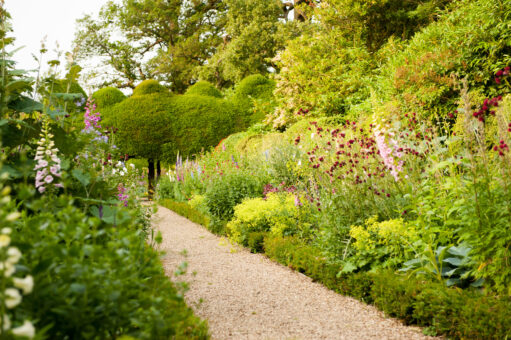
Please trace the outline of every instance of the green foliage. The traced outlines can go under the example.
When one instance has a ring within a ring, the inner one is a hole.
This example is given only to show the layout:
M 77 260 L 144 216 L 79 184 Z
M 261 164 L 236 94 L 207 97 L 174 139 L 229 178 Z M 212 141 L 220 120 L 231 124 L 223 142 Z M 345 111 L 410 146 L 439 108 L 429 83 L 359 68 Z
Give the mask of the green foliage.
M 126 99 L 126 96 L 118 89 L 114 87 L 106 87 L 97 91 L 92 94 L 92 100 L 93 98 L 96 105 L 97 109 L 101 111 L 104 108 L 110 107 Z
M 152 79 L 148 79 L 143 81 L 134 88 L 132 96 L 139 96 L 151 94 L 168 94 L 169 90 L 162 85 L 156 80 Z
M 511 5 L 506 1 L 476 0 L 478 1 L 457 1 L 452 11 L 441 16 L 437 22 L 433 23 L 418 33 L 402 49 L 390 43 L 385 54 L 389 60 L 380 70 L 380 75 L 376 87 L 378 91 L 378 99 L 383 110 L 392 114 L 414 112 L 420 113 L 424 117 L 438 120 L 444 118 L 447 113 L 455 110 L 458 93 L 458 85 L 453 76 L 459 79 L 467 77 L 471 90 L 494 95 L 496 86 L 493 80 L 496 71 L 511 63 L 509 53 L 510 45 L 509 40 L 508 19 L 511 12 Z
M 158 77 L 168 83 L 173 92 L 183 93 L 195 77 L 195 69 L 211 56 L 221 42 L 225 23 L 224 19 L 226 7 L 223 1 L 191 2 L 184 1 L 156 2 L 152 0 L 133 1 L 125 0 L 118 2 L 107 2 L 97 16 L 86 15 L 78 21 L 78 27 L 75 44 L 81 47 L 77 52 L 80 60 L 94 56 L 109 56 L 100 59 L 100 63 L 112 74 L 105 82 L 103 72 L 92 72 L 93 78 L 104 82 L 103 86 L 112 85 L 133 88 L 140 80 Z
M 195 95 L 208 96 L 212 97 L 221 98 L 223 97 L 221 92 L 210 83 L 206 81 L 199 81 L 194 84 L 188 88 L 185 94 L 188 95 Z
M 275 82 L 259 74 L 255 74 L 246 77 L 237 84 L 234 89 L 234 94 L 229 98 L 233 105 L 244 115 L 247 126 L 262 122 L 266 115 L 268 115 L 275 108 L 275 102 L 273 94 L 273 91 L 275 87 Z
M 275 87 L 275 82 L 260 74 L 253 74 L 246 77 L 238 83 L 235 87 L 235 95 L 243 98 L 250 97 L 258 99 L 263 99 L 270 100 L 273 96 L 273 91 Z
M 15 233 L 16 244 L 24 253 L 24 265 L 32 270 L 36 284 L 33 294 L 25 300 L 24 306 L 34 320 L 38 320 L 38 325 L 54 325 L 46 332 L 51 338 L 106 336 L 130 335 L 142 339 L 166 338 L 173 336 L 207 337 L 206 329 L 185 305 L 164 273 L 157 253 L 147 245 L 141 232 L 137 231 L 129 219 L 115 227 L 109 226 L 97 219 L 88 217 L 71 205 L 72 201 L 69 197 L 62 196 L 57 199 L 35 201 L 31 205 L 34 216 L 24 218 Z
M 264 241 L 266 235 L 268 235 L 264 232 L 252 232 L 248 234 L 247 241 L 247 245 L 251 251 L 251 252 L 256 253 L 260 253 L 264 251 Z
M 424 277 L 432 281 L 437 281 L 442 282 L 444 279 L 447 286 L 451 286 L 455 285 L 464 288 L 468 286 L 477 287 L 482 287 L 484 280 L 482 279 L 474 280 L 473 276 L 471 275 L 475 262 L 469 255 L 471 248 L 466 245 L 462 244 L 458 246 L 447 247 L 439 246 L 436 250 L 432 250 L 429 246 L 421 253 L 420 257 L 403 263 L 405 267 L 399 271 L 407 272 L 410 271 L 420 277 Z
M 419 239 L 416 231 L 401 219 L 396 219 L 379 222 L 375 217 L 366 221 L 365 226 L 351 226 L 349 233 L 352 240 L 353 253 L 349 258 L 348 263 L 343 267 L 343 272 L 351 271 L 365 267 L 372 269 L 379 268 L 399 268 L 402 263 L 409 259 L 414 257 L 414 245 Z
M 285 39 L 292 36 L 282 27 L 286 25 L 279 20 L 283 13 L 281 1 L 277 0 L 229 0 L 225 1 L 227 7 L 225 31 L 228 35 L 224 44 L 218 50 L 199 71 L 200 77 L 222 86 L 239 82 L 248 75 L 258 73 L 267 74 L 270 64 L 269 60 L 274 57 L 277 50 L 283 46 Z
M 296 119 L 295 115 L 300 109 L 307 110 L 314 110 L 321 115 L 342 115 L 349 111 L 350 107 L 358 104 L 369 96 L 368 85 L 370 72 L 373 67 L 371 56 L 365 47 L 345 38 L 342 31 L 317 28 L 303 33 L 300 37 L 288 43 L 287 47 L 280 55 L 278 61 L 281 71 L 276 77 L 277 83 L 275 93 L 279 104 L 278 109 L 273 118 L 273 125 L 277 127 L 286 125 Z
M 222 176 L 210 186 L 208 187 L 205 195 L 206 199 L 206 204 L 211 215 L 224 220 L 228 220 L 234 215 L 234 207 L 242 202 L 244 199 L 249 198 L 262 197 L 263 185 L 260 178 L 255 177 L 250 174 L 239 171 L 239 172 L 228 173 Z

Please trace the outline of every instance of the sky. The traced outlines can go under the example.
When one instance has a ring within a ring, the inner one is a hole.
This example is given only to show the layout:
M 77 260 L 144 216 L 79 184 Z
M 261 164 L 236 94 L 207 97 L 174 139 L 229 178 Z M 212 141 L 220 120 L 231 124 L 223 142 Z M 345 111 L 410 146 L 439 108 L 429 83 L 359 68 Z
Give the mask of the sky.
M 98 12 L 101 7 L 108 0 L 6 0 L 5 4 L 12 17 L 13 34 L 16 39 L 15 47 L 25 46 L 22 50 L 18 51 L 13 58 L 17 63 L 17 68 L 28 70 L 37 69 L 38 65 L 32 56 L 32 54 L 39 56 L 39 52 L 41 45 L 41 40 L 47 35 L 46 47 L 49 51 L 43 60 L 46 61 L 56 58 L 55 48 L 58 40 L 59 48 L 63 53 L 71 51 L 76 26 L 75 21 L 85 14 L 93 14 Z M 61 61 L 65 61 L 63 56 Z

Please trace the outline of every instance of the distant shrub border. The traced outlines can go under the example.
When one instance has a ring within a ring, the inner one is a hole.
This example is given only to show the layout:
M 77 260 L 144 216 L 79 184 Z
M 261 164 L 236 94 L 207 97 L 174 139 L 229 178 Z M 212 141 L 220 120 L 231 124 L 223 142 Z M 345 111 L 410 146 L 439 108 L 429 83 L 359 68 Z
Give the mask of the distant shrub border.
M 486 296 L 478 291 L 447 287 L 440 283 L 428 282 L 386 271 L 371 273 L 365 272 L 336 276 L 340 268 L 327 262 L 322 256 L 320 250 L 304 243 L 294 237 L 272 237 L 265 233 L 258 232 L 250 234 L 248 242 L 251 252 L 262 252 L 271 259 L 308 276 L 314 280 L 339 293 L 356 298 L 366 303 L 374 305 L 388 315 L 402 320 L 407 324 L 414 324 L 425 327 L 425 333 L 432 335 L 444 335 L 456 339 L 505 339 L 511 337 L 511 297 Z M 167 199 L 159 202 L 163 206 L 211 230 L 209 218 L 186 204 Z

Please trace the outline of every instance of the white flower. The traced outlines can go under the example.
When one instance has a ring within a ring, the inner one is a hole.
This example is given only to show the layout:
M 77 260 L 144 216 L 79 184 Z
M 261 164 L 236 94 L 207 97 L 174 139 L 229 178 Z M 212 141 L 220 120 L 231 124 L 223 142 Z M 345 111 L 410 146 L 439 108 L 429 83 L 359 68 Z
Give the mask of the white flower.
M 25 295 L 31 293 L 33 289 L 34 284 L 33 277 L 29 275 L 28 275 L 23 279 L 17 278 L 13 278 L 14 286 L 17 288 L 21 289 Z
M 5 304 L 7 308 L 11 309 L 15 307 L 20 303 L 21 303 L 22 298 L 18 290 L 14 288 L 7 288 L 4 293 L 5 295 Z
M 12 230 L 13 229 L 9 228 L 5 227 L 7 228 L 2 228 L 1 232 L 4 234 L 11 234 Z
M 16 264 L 18 262 L 22 255 L 18 248 L 14 247 L 10 247 L 7 251 L 8 259 L 7 257 L 7 262 L 12 264 Z
M 311 139 L 313 139 L 315 135 L 315 133 L 311 133 Z
M 6 219 L 8 222 L 12 222 L 19 218 L 22 215 L 18 212 L 13 212 L 9 214 L 6 218 Z
M 124 171 L 121 170 L 119 173 L 122 177 L 123 176 L 125 175 Z
M 35 329 L 31 322 L 26 320 L 25 320 L 22 326 L 18 327 L 12 329 L 12 333 L 17 336 L 24 337 L 33 338 L 35 335 Z
M 4 234 L 3 234 L 1 235 L 0 236 L 0 248 L 1 248 L 5 247 L 9 245 L 11 240 L 9 236 Z
M 131 163 L 130 166 L 133 168 L 131 169 L 135 169 L 135 164 Z
M 9 330 L 11 326 L 11 323 L 8 315 L 6 314 L 3 315 L 3 319 L 4 320 L 0 319 L 0 324 L 1 328 L 5 331 Z
M 13 263 L 6 262 L 2 265 L 5 265 L 4 276 L 8 278 L 9 277 L 10 277 L 15 273 L 16 269 Z

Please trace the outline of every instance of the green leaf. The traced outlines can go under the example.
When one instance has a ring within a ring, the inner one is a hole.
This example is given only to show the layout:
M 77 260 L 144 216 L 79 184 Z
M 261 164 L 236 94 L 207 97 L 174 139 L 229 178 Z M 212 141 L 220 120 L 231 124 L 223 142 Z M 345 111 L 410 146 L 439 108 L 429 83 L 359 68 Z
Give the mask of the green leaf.
M 85 293 L 86 287 L 84 284 L 79 283 L 74 283 L 70 285 L 70 292 L 81 294 Z
M 451 257 L 443 260 L 443 261 L 448 263 L 454 266 L 458 267 L 462 265 L 463 261 L 460 259 L 456 257 Z
M 341 272 L 340 270 L 340 274 L 349 273 L 350 273 L 357 269 L 358 267 L 351 262 L 347 261 L 349 262 L 345 262 L 345 264 L 343 266 Z
M 88 173 L 84 173 L 82 170 L 78 169 L 73 169 L 71 172 L 74 178 L 75 178 L 85 187 L 90 184 L 90 176 Z

